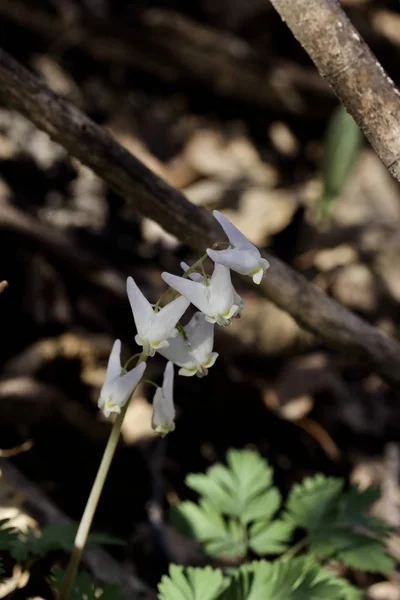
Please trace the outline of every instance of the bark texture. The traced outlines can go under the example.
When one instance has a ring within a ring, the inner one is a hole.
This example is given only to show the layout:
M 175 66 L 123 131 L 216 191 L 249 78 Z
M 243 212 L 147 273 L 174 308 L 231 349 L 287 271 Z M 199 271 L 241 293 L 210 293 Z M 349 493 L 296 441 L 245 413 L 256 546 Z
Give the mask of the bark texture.
M 394 177 L 400 181 L 400 93 L 381 65 L 350 21 L 337 0 L 271 0 L 272 4 L 316 65 L 321 75 L 325 78 L 348 111 L 359 125 L 379 157 Z

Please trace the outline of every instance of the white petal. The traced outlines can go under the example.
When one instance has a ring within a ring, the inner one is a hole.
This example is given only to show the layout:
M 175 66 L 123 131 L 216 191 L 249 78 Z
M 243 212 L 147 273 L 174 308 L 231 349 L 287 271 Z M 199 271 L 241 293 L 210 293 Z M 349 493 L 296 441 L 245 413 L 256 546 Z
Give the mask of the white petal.
M 145 334 L 152 322 L 154 312 L 152 307 L 139 288 L 132 277 L 128 277 L 127 282 L 127 292 L 137 330 L 140 335 Z
M 270 267 L 270 263 L 265 259 L 261 257 L 260 260 L 261 265 L 264 271 L 265 271 Z
M 165 401 L 161 388 L 158 388 L 155 393 L 153 401 L 152 426 L 153 430 L 162 435 L 166 435 L 169 431 L 173 431 L 175 427 L 174 423 L 175 413 L 170 411 L 170 408 Z
M 135 337 L 135 341 L 138 345 L 143 347 L 143 351 L 145 355 L 150 357 L 154 356 L 155 352 L 155 349 L 151 347 L 151 345 L 147 337 L 141 337 L 138 333 Z
M 234 301 L 234 289 L 231 282 L 230 269 L 217 263 L 215 263 L 214 271 L 210 283 L 212 312 L 213 316 L 219 314 L 225 314 L 230 308 Z
M 171 287 L 179 292 L 189 300 L 201 311 L 207 313 L 210 307 L 210 288 L 200 283 L 188 280 L 169 273 L 163 272 L 161 275 L 162 279 Z
M 174 372 L 174 368 L 173 364 L 170 360 L 166 366 L 164 373 L 163 382 L 163 395 L 170 398 L 173 407 L 172 397 L 173 399 L 173 394 Z
M 192 273 L 187 277 L 193 281 L 198 281 L 196 282 L 204 283 L 204 276 L 199 273 Z M 181 267 L 184 272 L 186 272 L 190 267 L 188 264 L 182 261 L 180 264 Z
M 105 412 L 119 412 L 118 407 L 123 407 L 129 399 L 141 379 L 146 368 L 146 363 L 143 362 L 122 376 L 119 375 L 110 381 L 105 382 L 100 394 L 99 405 Z
M 211 249 L 207 249 L 207 254 L 214 262 L 225 266 L 240 274 L 247 275 L 259 267 L 260 263 L 260 256 L 258 252 L 247 250 L 232 249 L 217 251 Z
M 252 249 L 250 248 L 256 249 L 254 245 L 235 227 L 223 214 L 214 209 L 213 214 L 215 218 L 220 224 L 232 245 L 238 248 L 243 249 Z
M 118 339 L 114 342 L 109 358 L 105 378 L 105 383 L 120 375 L 121 373 L 121 364 L 120 360 L 121 346 L 121 341 Z
M 244 307 L 244 302 L 235 289 L 234 291 L 234 304 L 236 304 L 239 308 L 237 315 L 238 314 L 241 312 Z
M 195 359 L 196 363 L 202 365 L 206 363 L 212 351 L 214 340 L 214 325 L 206 321 L 205 316 L 201 313 L 196 313 L 187 327 L 188 331 L 189 340 L 191 347 L 191 351 Z M 189 328 L 196 317 L 196 320 L 193 326 Z
M 169 431 L 173 431 L 175 428 L 174 418 L 175 420 L 175 410 L 173 400 L 173 388 L 174 370 L 172 362 L 168 362 L 164 372 L 163 384 L 162 388 L 157 388 L 153 401 L 153 407 L 152 426 L 154 430 L 162 435 L 166 435 Z
M 172 301 L 164 307 L 157 313 L 154 316 L 153 324 L 148 335 L 152 342 L 161 342 L 170 337 L 177 323 L 189 306 L 190 302 L 186 297 L 180 296 Z
M 184 272 L 185 272 L 190 269 L 190 267 L 186 262 L 182 261 L 181 260 L 180 265 L 181 267 Z
M 191 368 L 195 367 L 193 359 L 189 352 L 189 347 L 181 335 L 178 334 L 178 336 L 171 338 L 167 340 L 169 344 L 168 348 L 163 348 L 157 351 L 168 360 L 181 367 Z
M 202 365 L 207 368 L 208 368 L 212 367 L 215 363 L 219 355 L 218 353 L 214 352 L 212 352 L 209 357 L 208 361 Z
M 262 268 L 261 268 L 253 274 L 253 282 L 256 284 L 260 284 L 261 281 L 264 275 L 264 272 Z
M 143 375 L 146 368 L 146 363 L 142 362 L 137 366 L 132 369 L 122 376 L 116 378 L 113 383 L 114 392 L 119 399 L 118 402 L 122 407 L 130 397 L 136 387 L 140 381 Z
M 195 367 L 190 369 L 188 368 L 183 367 L 179 369 L 178 373 L 181 377 L 182 376 L 190 377 L 195 375 L 197 371 L 197 368 Z

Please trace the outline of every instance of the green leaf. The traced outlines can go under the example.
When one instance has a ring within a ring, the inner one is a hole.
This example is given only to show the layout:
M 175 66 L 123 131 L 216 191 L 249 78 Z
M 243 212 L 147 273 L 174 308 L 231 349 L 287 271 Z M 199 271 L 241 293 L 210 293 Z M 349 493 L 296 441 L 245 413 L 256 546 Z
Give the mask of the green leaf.
M 337 519 L 340 524 L 344 526 L 350 526 L 354 529 L 372 536 L 380 538 L 384 537 L 389 533 L 398 531 L 398 529 L 389 525 L 382 520 L 378 518 L 371 516 L 368 512 L 373 504 L 380 498 L 380 492 L 379 488 L 372 486 L 362 490 L 357 486 L 354 486 L 340 498 L 338 509 Z
M 250 527 L 249 534 L 249 546 L 253 552 L 261 556 L 271 554 L 280 554 L 286 551 L 288 547 L 288 543 L 291 537 L 293 529 L 293 525 L 291 523 L 281 520 L 271 521 L 257 521 Z
M 264 588 L 265 598 L 273 600 L 304 600 L 333 597 L 334 587 L 328 582 L 318 581 L 319 565 L 308 563 L 307 559 L 301 558 L 285 562 L 279 561 L 273 564 L 268 577 L 265 581 Z
M 230 569 L 225 576 L 218 569 L 206 568 L 185 568 L 181 566 L 171 565 L 169 571 L 169 575 L 164 575 L 158 587 L 158 600 L 361 600 L 362 596 L 361 592 L 345 581 L 326 571 L 310 556 L 306 556 L 285 561 L 269 562 L 265 561 L 256 561 L 236 569 Z
M 334 575 L 325 571 L 310 557 L 302 557 L 286 561 L 278 561 L 274 562 L 258 561 L 241 567 L 231 572 L 231 584 L 218 600 L 361 600 L 361 593 L 345 581 L 338 578 Z
M 354 487 L 347 492 L 341 493 L 343 484 L 342 480 L 318 475 L 294 487 L 288 498 L 286 519 L 307 530 L 310 551 L 321 559 L 340 560 L 353 568 L 382 573 L 390 572 L 394 567 L 394 561 L 387 552 L 385 545 L 386 537 L 393 529 L 381 520 L 371 516 L 367 512 L 380 495 L 376 488 L 368 488 L 364 490 Z
M 241 557 L 245 557 L 252 539 L 254 552 L 261 551 L 261 547 L 266 547 L 269 553 L 278 553 L 286 548 L 285 542 L 287 538 L 279 525 L 267 531 L 268 526 L 281 504 L 280 492 L 272 486 L 272 470 L 266 461 L 254 452 L 247 450 L 230 450 L 227 454 L 228 467 L 218 464 L 210 467 L 206 474 L 190 474 L 186 479 L 186 484 L 201 496 L 198 505 L 192 502 L 181 502 L 171 512 L 171 519 L 181 532 L 198 540 L 203 544 L 205 552 L 213 557 L 223 555 Z
M 68 552 L 73 549 L 77 529 L 77 525 L 49 524 L 44 527 L 39 534 L 31 528 L 24 532 L 18 532 L 18 535 L 10 542 L 10 552 L 13 558 L 19 562 L 24 561 L 30 556 L 42 557 L 52 551 L 61 549 Z M 123 541 L 103 533 L 95 533 L 88 536 L 88 544 L 105 544 L 124 545 Z
M 230 483 L 230 489 L 226 488 L 215 478 L 218 471 L 226 470 L 221 465 L 217 465 L 208 469 L 207 474 L 191 474 L 187 476 L 185 481 L 187 485 L 216 508 L 220 512 L 229 515 L 236 516 L 237 508 L 235 505 L 235 499 L 230 492 L 232 484 L 232 480 Z M 225 475 L 230 476 L 229 471 Z
M 271 487 L 272 477 L 272 470 L 266 460 L 250 450 L 229 450 L 227 454 L 228 467 L 218 464 L 209 468 L 206 474 L 190 474 L 186 479 L 187 485 L 198 493 L 209 502 L 222 514 L 239 519 L 244 525 L 258 518 L 271 518 L 280 506 L 280 495 L 277 489 Z
M 31 554 L 39 554 L 37 551 L 39 536 L 32 528 L 28 528 L 25 532 L 18 532 L 17 536 L 11 543 L 9 550 L 12 557 L 18 562 L 22 562 L 26 561 Z
M 288 497 L 286 505 L 287 514 L 286 518 L 293 522 L 297 526 L 302 527 L 308 530 L 313 529 L 318 529 L 319 527 L 337 507 L 339 497 L 343 489 L 344 483 L 342 479 L 331 477 L 327 477 L 321 474 L 318 474 L 313 477 L 306 478 L 300 483 L 294 485 Z
M 363 135 L 360 129 L 351 116 L 341 104 L 333 113 L 328 125 L 325 141 L 322 166 L 323 194 L 318 204 L 317 208 L 322 216 L 328 216 L 331 210 L 333 202 L 342 192 L 348 178 L 359 156 L 361 150 L 363 139 Z
M 227 535 L 223 538 L 215 538 L 205 543 L 204 546 L 205 553 L 211 556 L 215 556 L 244 557 L 247 552 L 246 533 L 241 524 L 236 521 L 229 519 L 227 522 Z
M 371 538 L 367 536 L 353 532 L 351 528 L 341 529 L 334 523 L 330 527 L 326 526 L 318 535 L 315 533 L 311 534 L 309 542 L 310 550 L 317 556 L 325 559 L 340 560 L 352 568 L 373 572 L 382 573 L 387 573 L 391 571 L 395 568 L 395 560 L 390 556 L 381 540 Z
M 95 597 L 99 600 L 127 600 L 126 595 L 115 585 L 109 584 L 105 584 L 102 591 L 102 595 Z
M 333 573 L 322 568 L 320 568 L 317 578 L 320 581 L 327 581 L 336 588 L 335 597 L 339 600 L 361 600 L 365 597 L 361 590 L 351 585 L 348 581 L 337 576 Z M 310 561 L 312 558 L 310 555 Z
M 4 527 L 8 522 L 9 524 L 9 519 L 4 519 L 0 521 L 0 551 L 6 550 L 10 550 L 10 549 L 15 541 L 18 540 L 18 530 L 12 527 Z
M 169 574 L 163 576 L 158 586 L 158 598 L 161 600 L 217 600 L 229 584 L 229 579 L 223 576 L 222 571 L 210 568 L 212 567 L 198 568 L 189 567 L 187 568 L 175 565 L 170 565 Z
M 212 504 L 205 500 L 201 500 L 198 505 L 192 502 L 186 501 L 180 503 L 173 508 L 171 512 L 171 521 L 181 532 L 195 538 L 203 544 L 206 554 L 213 556 L 225 555 L 232 556 L 245 556 L 246 552 L 246 545 L 245 541 L 246 533 L 242 526 L 231 519 L 225 519 L 217 512 Z
M 108 584 L 104 585 L 103 589 L 99 594 L 99 587 L 92 579 L 87 572 L 80 572 L 77 575 L 71 590 L 68 596 L 68 600 L 126 600 L 126 595 L 122 593 L 120 589 L 116 586 Z M 65 571 L 59 567 L 53 570 L 51 578 L 51 583 L 52 589 L 60 592 L 64 581 Z

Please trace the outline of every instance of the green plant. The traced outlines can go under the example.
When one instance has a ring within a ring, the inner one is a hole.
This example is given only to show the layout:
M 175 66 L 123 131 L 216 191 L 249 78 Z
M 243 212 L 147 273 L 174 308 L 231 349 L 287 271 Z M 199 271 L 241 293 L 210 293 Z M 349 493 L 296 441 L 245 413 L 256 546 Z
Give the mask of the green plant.
M 190 474 L 186 479 L 186 485 L 201 495 L 198 503 L 187 501 L 179 503 L 171 513 L 171 519 L 182 532 L 190 535 L 202 543 L 207 554 L 213 556 L 227 555 L 244 558 L 250 550 L 259 555 L 272 554 L 279 554 L 286 550 L 293 528 L 290 523 L 273 518 L 281 505 L 281 496 L 277 488 L 272 485 L 273 470 L 266 461 L 253 452 L 246 450 L 230 450 L 227 455 L 228 467 L 218 464 L 210 467 L 206 474 Z
M 321 170 L 321 175 L 323 186 L 323 192 L 317 204 L 317 211 L 322 218 L 330 217 L 335 200 L 340 196 L 351 173 L 359 157 L 362 148 L 363 140 L 363 135 L 361 130 L 352 117 L 346 110 L 343 105 L 339 105 L 332 114 L 328 124 L 325 137 Z
M 168 575 L 164 575 L 159 585 L 159 600 L 320 600 L 324 599 L 341 600 L 361 600 L 361 592 L 342 579 L 323 570 L 319 564 L 307 557 L 301 557 L 285 561 L 280 560 L 271 562 L 261 560 L 252 562 L 237 569 L 233 569 L 224 574 L 220 569 L 184 567 L 171 565 Z
M 121 592 L 117 586 L 108 584 L 104 585 L 101 592 L 96 584 L 86 572 L 82 571 L 76 577 L 68 596 L 68 600 L 126 600 L 126 596 Z M 61 569 L 54 569 L 52 576 L 52 588 L 56 591 L 60 592 L 64 583 L 65 575 L 65 571 Z
M 31 569 L 32 565 L 52 551 L 63 550 L 68 552 L 72 550 L 77 529 L 76 525 L 52 524 L 44 526 L 40 532 L 30 528 L 21 531 L 12 526 L 10 519 L 2 519 L 0 523 L 0 551 L 8 555 L 25 570 Z M 94 582 L 90 579 L 88 574 L 84 573 L 76 581 L 74 589 L 68 600 L 80 600 L 84 599 L 91 600 L 98 597 L 94 595 L 97 588 Z M 121 540 L 104 533 L 92 533 L 87 540 L 89 545 L 97 544 L 120 545 L 125 543 Z M 122 600 L 124 595 L 116 595 L 118 590 L 113 586 L 104 586 L 102 600 Z M 63 572 L 57 568 L 52 583 L 57 590 L 58 583 L 63 581 Z M 3 564 L 0 560 L 0 581 L 4 573 Z
M 198 502 L 182 501 L 171 510 L 171 520 L 181 532 L 200 542 L 206 555 L 220 559 L 229 556 L 244 563 L 238 568 L 227 570 L 171 566 L 168 576 L 164 576 L 159 585 L 159 600 L 294 600 L 311 599 L 356 600 L 362 597 L 362 592 L 323 567 L 328 563 L 341 562 L 354 569 L 382 573 L 390 572 L 396 563 L 386 550 L 387 536 L 395 530 L 383 521 L 369 514 L 372 504 L 380 498 L 379 489 L 372 487 L 362 490 L 354 486 L 346 491 L 344 479 L 318 474 L 294 485 L 284 504 L 279 492 L 273 485 L 273 470 L 265 459 L 248 450 L 229 450 L 227 454 L 227 466 L 219 464 L 210 467 L 205 474 L 189 474 L 185 483 L 199 495 Z M 279 559 L 248 562 L 254 554 L 260 557 L 280 555 Z M 294 536 L 300 534 L 301 540 L 289 548 Z M 295 557 L 301 550 L 304 555 Z

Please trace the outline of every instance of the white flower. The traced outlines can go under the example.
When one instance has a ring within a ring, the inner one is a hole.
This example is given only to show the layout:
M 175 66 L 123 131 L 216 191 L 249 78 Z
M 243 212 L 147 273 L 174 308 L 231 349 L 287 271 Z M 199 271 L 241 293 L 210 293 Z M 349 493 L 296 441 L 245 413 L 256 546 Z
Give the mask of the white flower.
M 243 308 L 244 307 L 244 303 L 242 299 L 233 287 L 234 297 L 234 303 L 239 306 L 239 314 Z M 192 280 L 197 282 L 204 283 L 204 277 L 202 274 L 195 272 L 192 273 L 187 276 Z M 186 272 L 190 267 L 188 264 L 182 261 L 180 265 L 183 271 Z
M 159 433 L 163 437 L 168 433 L 175 430 L 175 425 L 174 421 L 175 417 L 175 411 L 173 399 L 174 366 L 172 362 L 168 362 L 165 369 L 162 388 L 157 388 L 153 401 L 152 427 L 155 432 Z
M 207 322 L 204 316 L 201 312 L 197 312 L 190 321 L 184 328 L 187 337 L 186 341 L 181 334 L 169 339 L 169 347 L 159 350 L 160 354 L 180 367 L 179 375 L 188 376 L 196 375 L 199 377 L 207 376 L 208 370 L 215 362 L 219 354 L 212 351 L 214 339 L 214 324 Z
M 214 262 L 225 266 L 241 274 L 252 276 L 254 283 L 259 284 L 270 265 L 266 259 L 262 258 L 259 251 L 225 216 L 215 209 L 212 213 L 223 229 L 233 247 L 225 250 L 219 250 L 207 249 L 207 254 Z
M 121 340 L 116 340 L 111 351 L 107 367 L 105 379 L 98 402 L 99 409 L 102 409 L 107 418 L 111 412 L 120 413 L 122 408 L 127 402 L 141 379 L 146 368 L 146 363 L 143 362 L 128 372 L 124 372 L 120 362 Z
M 182 296 L 177 298 L 156 312 L 136 284 L 132 277 L 128 277 L 127 282 L 127 292 L 138 334 L 134 337 L 137 344 L 143 346 L 143 350 L 147 356 L 154 356 L 156 350 L 168 346 L 167 338 L 172 336 L 177 322 L 188 308 L 190 301 Z
M 216 322 L 220 325 L 229 325 L 233 317 L 238 315 L 243 305 L 235 291 L 231 282 L 230 272 L 228 268 L 216 263 L 213 274 L 209 280 L 198 281 L 196 276 L 196 281 L 187 279 L 168 273 L 164 272 L 161 276 L 168 285 L 179 292 L 186 297 L 201 311 L 205 314 L 206 320 L 210 323 Z

